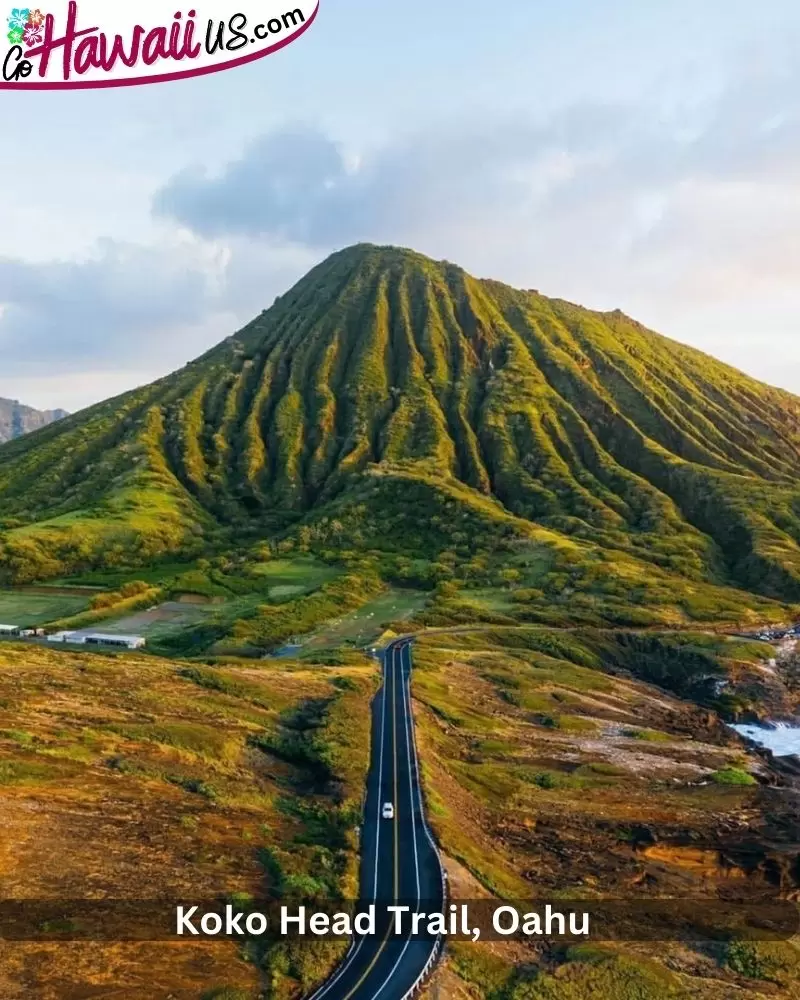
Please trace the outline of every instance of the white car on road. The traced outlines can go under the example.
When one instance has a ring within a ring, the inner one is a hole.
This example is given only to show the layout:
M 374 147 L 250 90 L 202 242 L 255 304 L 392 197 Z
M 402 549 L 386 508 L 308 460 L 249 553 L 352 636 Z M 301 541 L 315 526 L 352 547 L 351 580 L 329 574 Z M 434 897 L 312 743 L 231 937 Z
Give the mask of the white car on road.
M 389 802 L 384 803 L 382 810 L 382 815 L 383 819 L 388 820 L 393 820 L 395 813 L 393 804 Z

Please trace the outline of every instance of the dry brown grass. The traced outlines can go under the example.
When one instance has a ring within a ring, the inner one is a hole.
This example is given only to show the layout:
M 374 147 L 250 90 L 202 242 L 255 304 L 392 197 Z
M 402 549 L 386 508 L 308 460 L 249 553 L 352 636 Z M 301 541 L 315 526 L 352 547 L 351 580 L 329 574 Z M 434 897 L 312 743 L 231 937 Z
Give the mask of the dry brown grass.
M 303 821 L 281 807 L 281 798 L 298 795 L 323 803 L 359 797 L 369 752 L 368 737 L 356 726 L 354 745 L 338 749 L 341 771 L 335 787 L 312 790 L 303 768 L 253 749 L 247 738 L 277 731 L 284 714 L 312 699 L 347 698 L 347 714 L 368 718 L 367 704 L 374 687 L 374 667 L 318 668 L 289 663 L 261 670 L 226 667 L 216 672 L 231 693 L 207 689 L 181 675 L 182 664 L 146 657 L 61 653 L 45 649 L 3 645 L 0 656 L 0 899 L 57 899 L 208 900 L 235 892 L 258 894 L 270 891 L 257 855 L 260 848 L 286 848 L 303 829 Z M 260 975 L 234 944 L 157 942 L 123 943 L 79 942 L 57 943 L 6 942 L 0 946 L 0 995 L 3 999 L 72 1000 L 197 1000 L 207 989 L 237 985 L 257 995 Z M 342 674 L 352 681 L 344 695 L 332 683 Z M 352 848 L 347 871 L 355 871 L 356 854 Z M 286 982 L 286 996 L 297 988 Z
M 448 857 L 453 900 L 479 897 L 476 884 L 500 897 L 520 899 L 638 898 L 664 894 L 685 898 L 710 898 L 730 883 L 771 891 L 768 879 L 780 871 L 787 893 L 798 890 L 789 859 L 797 854 L 797 810 L 791 792 L 759 787 L 722 788 L 709 778 L 720 767 L 739 766 L 767 778 L 769 769 L 760 758 L 750 755 L 708 712 L 636 681 L 583 670 L 568 661 L 532 662 L 530 656 L 473 633 L 469 638 L 431 636 L 417 639 L 413 692 L 431 821 Z M 459 996 L 465 987 L 473 997 L 511 997 L 514 971 L 528 963 L 553 971 L 555 954 L 532 944 L 525 954 L 512 953 L 507 945 L 482 943 L 455 947 L 437 986 Z M 793 994 L 770 984 L 749 982 L 701 953 L 664 942 L 655 950 L 679 974 L 690 996 L 711 1000 L 725 994 L 789 998 Z M 624 951 L 634 961 L 647 958 L 648 946 L 629 944 Z M 761 867 L 751 865 L 754 842 L 763 855 Z M 583 993 L 566 991 L 563 996 L 582 998 Z M 428 995 L 437 996 L 435 982 Z

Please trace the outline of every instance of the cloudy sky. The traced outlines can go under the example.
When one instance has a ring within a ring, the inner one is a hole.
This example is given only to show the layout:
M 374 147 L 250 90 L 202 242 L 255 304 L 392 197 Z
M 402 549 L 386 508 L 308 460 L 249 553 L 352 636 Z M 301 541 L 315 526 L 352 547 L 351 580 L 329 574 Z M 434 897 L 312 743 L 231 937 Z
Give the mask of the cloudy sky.
M 38 406 L 74 409 L 160 376 L 227 336 L 332 250 L 363 240 L 407 245 L 493 277 L 600 308 L 620 308 L 655 329 L 714 354 L 768 381 L 800 393 L 800 4 L 793 0 L 509 0 L 499 6 L 480 0 L 322 0 L 318 21 L 300 40 L 259 63 L 205 78 L 126 90 L 52 93 L 0 92 L 5 127 L 0 180 L 0 394 Z

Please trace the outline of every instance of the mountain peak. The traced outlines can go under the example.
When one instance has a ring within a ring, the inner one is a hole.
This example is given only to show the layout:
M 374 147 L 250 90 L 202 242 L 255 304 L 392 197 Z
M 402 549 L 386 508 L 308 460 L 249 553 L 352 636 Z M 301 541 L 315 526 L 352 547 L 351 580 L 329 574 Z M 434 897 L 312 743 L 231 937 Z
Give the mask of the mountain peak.
M 6 442 L 38 429 L 67 416 L 66 411 L 59 409 L 48 411 L 40 411 L 22 404 L 17 400 L 0 398 L 0 443 Z
M 397 268 L 420 269 L 451 269 L 456 272 L 465 273 L 462 268 L 446 260 L 437 260 L 413 249 L 397 245 L 362 242 L 335 251 L 309 272 L 306 278 L 332 271 L 339 273 L 349 271 L 354 272 L 366 266 L 379 270 L 388 270 Z
M 522 538 L 544 530 L 549 547 L 591 545 L 701 580 L 746 586 L 774 596 L 800 597 L 800 499 L 794 491 L 800 468 L 800 401 L 649 331 L 619 311 L 602 313 L 488 280 L 405 248 L 364 243 L 340 250 L 323 261 L 246 327 L 177 373 L 5 447 L 0 454 L 0 511 L 27 524 L 0 536 L 0 571 L 13 578 L 23 564 L 41 575 L 63 574 L 65 563 L 102 564 L 109 558 L 143 559 L 197 551 L 222 532 L 241 538 L 285 532 L 298 523 L 349 522 L 348 510 L 365 512 L 351 539 L 354 548 L 395 546 L 400 523 L 408 547 L 425 553 L 431 518 L 468 510 Z M 449 548 L 447 559 L 464 559 L 471 543 L 467 538 Z M 396 504 L 394 489 L 415 499 L 417 513 Z M 54 532 L 58 534 L 59 559 L 51 559 Z M 386 521 L 376 503 L 401 518 Z

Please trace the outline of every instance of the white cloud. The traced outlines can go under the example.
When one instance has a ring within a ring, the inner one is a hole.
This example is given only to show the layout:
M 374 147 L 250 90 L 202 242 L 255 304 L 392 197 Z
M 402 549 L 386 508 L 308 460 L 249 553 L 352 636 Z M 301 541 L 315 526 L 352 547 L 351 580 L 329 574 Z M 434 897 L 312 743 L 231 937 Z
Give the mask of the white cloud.
M 343 143 L 313 126 L 286 128 L 261 136 L 223 167 L 186 169 L 176 174 L 155 194 L 151 243 L 100 242 L 83 260 L 25 262 L 0 258 L 0 395 L 43 370 L 70 373 L 86 387 L 87 398 L 99 398 L 111 374 L 131 370 L 131 383 L 179 365 L 242 325 L 330 250 L 364 240 L 402 244 L 458 262 L 475 272 L 603 308 L 619 307 L 668 334 L 711 351 L 763 377 L 800 390 L 800 356 L 795 319 L 800 313 L 800 292 L 795 290 L 800 254 L 800 89 L 796 76 L 745 73 L 734 87 L 668 111 L 649 103 L 578 105 L 541 121 L 512 117 L 448 123 L 375 146 Z M 56 395 L 49 405 L 68 405 Z
M 183 232 L 159 243 L 143 246 L 104 241 L 85 260 L 33 263 L 0 258 L 0 395 L 49 408 L 57 406 L 72 410 L 159 377 L 228 336 L 268 305 L 315 262 L 313 255 L 235 239 L 224 244 L 201 240 Z
M 764 289 L 791 280 L 800 250 L 796 237 L 800 195 L 800 90 L 794 77 L 749 75 L 716 98 L 664 113 L 643 104 L 595 106 L 583 104 L 540 123 L 520 119 L 462 124 L 419 133 L 373 151 L 345 150 L 332 138 L 315 130 L 281 131 L 262 137 L 215 175 L 199 171 L 175 176 L 156 196 L 156 210 L 207 239 L 244 235 L 251 239 L 288 240 L 321 251 L 359 241 L 404 243 L 495 276 L 598 303 L 652 302 L 649 312 L 658 314 L 663 296 L 686 295 L 705 304 L 738 295 L 743 281 Z

